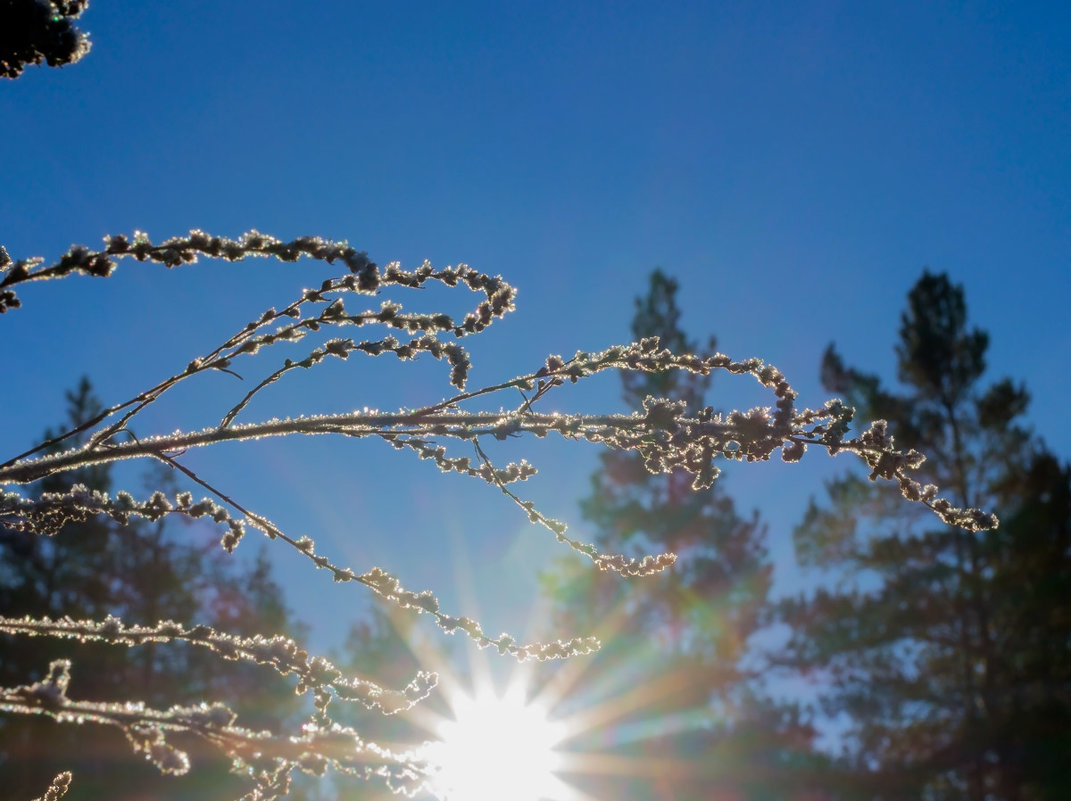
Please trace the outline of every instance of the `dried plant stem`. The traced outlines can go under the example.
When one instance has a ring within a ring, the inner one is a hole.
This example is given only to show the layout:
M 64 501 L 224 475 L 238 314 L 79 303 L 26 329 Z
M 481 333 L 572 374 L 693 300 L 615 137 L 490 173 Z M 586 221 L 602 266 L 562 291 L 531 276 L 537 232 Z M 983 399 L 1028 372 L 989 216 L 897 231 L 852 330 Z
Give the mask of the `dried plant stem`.
M 479 333 L 513 309 L 515 291 L 505 281 L 463 265 L 434 269 L 428 262 L 410 272 L 393 263 L 381 268 L 346 243 L 304 236 L 286 243 L 253 230 L 234 241 L 197 231 L 153 245 L 146 234 L 107 237 L 101 251 L 75 245 L 50 267 L 38 259 L 12 261 L 0 247 L 0 312 L 19 308 L 16 286 L 79 274 L 106 277 L 123 257 L 175 267 L 205 256 L 233 261 L 268 256 L 291 262 L 301 257 L 345 265 L 349 274 L 327 279 L 278 310 L 270 308 L 213 349 L 142 392 L 0 463 L 0 525 L 14 531 L 53 537 L 67 524 L 102 515 L 124 526 L 134 517 L 154 521 L 173 514 L 223 525 L 222 548 L 232 552 L 249 526 L 285 543 L 340 582 L 357 582 L 396 606 L 431 615 L 446 633 L 462 632 L 478 644 L 521 659 L 563 658 L 598 648 L 594 638 L 519 645 L 511 635 L 487 636 L 477 621 L 444 613 L 431 591 L 409 592 L 397 578 L 376 567 L 360 573 L 317 553 L 311 537 L 293 537 L 182 463 L 185 452 L 222 443 L 299 435 L 373 437 L 493 486 L 556 538 L 603 569 L 629 576 L 649 576 L 674 564 L 673 554 L 656 554 L 637 559 L 605 553 L 565 535 L 565 524 L 542 513 L 510 487 L 536 473 L 527 461 L 496 467 L 481 440 L 552 435 L 641 454 L 650 473 L 688 473 L 697 491 L 717 480 L 719 460 L 766 461 L 779 451 L 784 462 L 798 462 L 810 445 L 858 457 L 870 468 L 870 479 L 897 482 L 905 499 L 925 505 L 947 524 L 975 531 L 996 526 L 996 518 L 976 509 L 957 508 L 912 477 L 925 459 L 920 453 L 899 451 L 881 419 L 850 438 L 854 410 L 833 398 L 817 409 L 797 409 L 797 393 L 778 369 L 757 359 L 736 361 L 721 353 L 706 357 L 666 350 L 655 337 L 565 359 L 553 354 L 535 371 L 473 390 L 467 387 L 472 361 L 457 340 Z M 192 732 L 217 746 L 253 779 L 247 801 L 264 801 L 284 795 L 294 769 L 319 774 L 327 767 L 366 776 L 381 775 L 396 789 L 411 791 L 424 784 L 424 767 L 415 753 L 397 754 L 362 740 L 355 731 L 335 725 L 327 713 L 330 700 L 355 701 L 388 715 L 422 700 L 435 684 L 435 674 L 421 673 L 402 690 L 387 689 L 360 677 L 347 677 L 326 659 L 310 656 L 287 638 L 269 634 L 243 638 L 209 628 L 166 621 L 136 626 L 112 617 L 99 621 L 0 617 L 0 633 L 132 646 L 180 641 L 209 650 L 221 659 L 249 661 L 297 678 L 297 692 L 312 694 L 316 711 L 298 735 L 253 731 L 235 725 L 234 715 L 222 703 L 157 710 L 135 701 L 89 702 L 68 699 L 69 662 L 53 661 L 46 679 L 33 684 L 0 689 L 0 711 L 48 715 L 60 721 L 84 720 L 121 728 L 133 747 L 166 772 L 185 772 L 189 759 L 165 739 L 171 731 Z M 395 413 L 364 409 L 345 413 L 237 423 L 253 398 L 299 368 L 312 370 L 326 359 L 390 355 L 399 359 L 432 358 L 447 365 L 454 395 Z M 557 388 L 605 371 L 659 372 L 668 370 L 749 375 L 774 396 L 770 406 L 720 414 L 709 408 L 689 411 L 680 399 L 647 397 L 640 413 L 557 414 L 534 410 Z M 131 433 L 139 414 L 180 383 L 212 370 L 238 375 L 233 365 L 278 345 L 347 326 L 386 329 L 386 335 L 362 340 L 340 337 L 324 340 L 300 359 L 284 359 L 231 406 L 216 426 L 167 434 Z M 214 496 L 197 501 L 185 490 L 170 497 L 160 490 L 141 502 L 123 490 L 112 496 L 70 480 L 62 490 L 44 491 L 32 485 L 92 467 L 141 457 L 163 462 Z M 377 309 L 349 310 L 345 302 L 391 290 L 419 289 L 430 282 L 472 290 L 481 299 L 464 315 L 408 313 L 395 301 L 383 300 Z M 496 413 L 473 407 L 504 391 L 511 401 Z M 64 794 L 71 776 L 60 774 L 44 798 L 53 801 Z M 445 443 L 467 443 L 477 458 L 450 456 Z

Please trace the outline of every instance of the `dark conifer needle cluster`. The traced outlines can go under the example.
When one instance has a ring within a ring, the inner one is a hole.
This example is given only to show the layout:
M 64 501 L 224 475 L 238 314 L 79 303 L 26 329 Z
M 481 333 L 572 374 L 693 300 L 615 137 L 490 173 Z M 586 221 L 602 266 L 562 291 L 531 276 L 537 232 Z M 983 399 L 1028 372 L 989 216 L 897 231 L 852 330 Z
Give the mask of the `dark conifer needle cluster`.
M 72 22 L 88 8 L 89 0 L 0 0 L 0 77 L 17 79 L 28 65 L 38 65 L 44 62 L 51 66 L 62 66 L 79 61 L 90 49 L 90 42 L 86 34 L 79 30 Z

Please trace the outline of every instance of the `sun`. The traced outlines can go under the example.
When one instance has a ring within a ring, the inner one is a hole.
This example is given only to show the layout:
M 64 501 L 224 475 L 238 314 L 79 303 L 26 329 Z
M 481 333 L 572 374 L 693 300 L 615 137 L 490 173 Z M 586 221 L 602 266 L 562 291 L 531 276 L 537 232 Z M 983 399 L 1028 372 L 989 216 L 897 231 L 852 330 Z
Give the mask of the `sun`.
M 691 769 L 679 760 L 639 756 L 643 749 L 618 748 L 664 732 L 664 726 L 620 726 L 638 711 L 688 690 L 690 682 L 678 675 L 636 681 L 635 670 L 627 675 L 600 675 L 597 661 L 587 657 L 550 662 L 499 660 L 493 649 L 468 649 L 466 670 L 428 638 L 414 636 L 401 611 L 389 610 L 386 616 L 420 667 L 439 676 L 435 697 L 404 712 L 405 722 L 421 732 L 423 744 L 414 749 L 407 739 L 379 744 L 401 751 L 410 751 L 419 763 L 425 792 L 439 801 L 604 801 L 623 796 L 619 790 L 634 778 L 648 783 L 659 776 Z M 608 643 L 631 621 L 630 609 L 621 606 L 602 620 L 596 635 Z M 547 616 L 545 607 L 533 610 L 530 631 Z M 471 577 L 463 574 L 459 586 L 471 586 Z M 475 598 L 467 598 L 469 607 L 478 610 Z
M 487 688 L 474 695 L 459 694 L 450 701 L 454 718 L 442 720 L 437 728 L 438 741 L 428 746 L 428 758 L 433 768 L 436 794 L 447 801 L 500 801 L 505 798 L 515 801 L 556 801 L 567 798 L 567 787 L 556 775 L 562 759 L 554 749 L 565 736 L 564 726 L 548 718 L 547 711 L 537 702 L 528 702 L 522 690 L 515 687 L 500 695 Z

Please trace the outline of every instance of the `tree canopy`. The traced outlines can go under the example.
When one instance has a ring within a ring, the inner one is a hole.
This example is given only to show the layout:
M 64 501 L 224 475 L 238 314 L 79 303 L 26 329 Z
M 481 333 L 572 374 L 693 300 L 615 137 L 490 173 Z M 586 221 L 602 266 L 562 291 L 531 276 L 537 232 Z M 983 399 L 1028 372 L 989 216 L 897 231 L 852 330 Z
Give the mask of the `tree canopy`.
M 896 349 L 900 390 L 887 389 L 876 375 L 850 368 L 831 345 L 822 364 L 823 384 L 867 416 L 885 418 L 900 444 L 927 453 L 919 479 L 949 488 L 957 501 L 997 511 L 1001 527 L 976 531 L 936 525 L 882 485 L 851 474 L 829 483 L 826 504 L 813 503 L 794 535 L 799 559 L 835 578 L 833 585 L 782 603 L 782 619 L 792 630 L 784 661 L 795 668 L 828 676 L 830 688 L 822 700 L 826 714 L 849 719 L 850 764 L 846 770 L 853 797 L 875 799 L 925 798 L 1018 801 L 1059 798 L 1066 790 L 1071 678 L 1067 656 L 1071 633 L 1066 587 L 1071 576 L 1069 471 L 1022 422 L 1030 398 L 1025 388 L 1007 379 L 983 383 L 988 334 L 969 327 L 964 290 L 945 275 L 925 273 L 910 292 Z
M 0 77 L 17 78 L 22 74 L 26 66 L 46 63 L 50 66 L 61 66 L 79 61 L 90 49 L 89 37 L 75 26 L 74 21 L 88 8 L 89 0 L 0 0 Z

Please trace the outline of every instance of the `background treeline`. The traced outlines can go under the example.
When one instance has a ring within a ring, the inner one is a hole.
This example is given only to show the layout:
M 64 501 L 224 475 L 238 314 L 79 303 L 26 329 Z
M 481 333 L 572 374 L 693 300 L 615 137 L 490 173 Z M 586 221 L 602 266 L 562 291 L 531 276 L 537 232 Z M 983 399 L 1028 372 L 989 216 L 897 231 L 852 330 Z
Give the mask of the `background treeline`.
M 263 550 L 251 561 L 219 559 L 218 534 L 212 527 L 137 520 L 122 525 L 107 517 L 68 524 L 57 536 L 45 537 L 0 524 L 0 609 L 3 615 L 104 620 L 109 615 L 145 625 L 163 620 L 206 625 L 234 634 L 280 633 L 300 637 L 303 627 L 293 618 Z M 254 728 L 272 728 L 299 711 L 292 687 L 272 672 L 246 663 L 226 663 L 207 650 L 174 643 L 127 648 L 38 637 L 16 639 L 5 635 L 0 642 L 0 686 L 16 686 L 43 679 L 51 659 L 72 658 L 80 695 L 88 700 L 112 701 L 117 698 L 135 698 L 159 709 L 219 697 L 234 703 Z M 193 799 L 207 797 L 208 789 L 236 798 L 244 789 L 217 751 L 190 737 L 186 743 L 199 768 L 183 777 L 165 776 L 143 756 L 134 754 L 122 734 L 112 727 L 63 725 L 44 717 L 0 715 L 0 767 L 4 798 L 29 799 L 38 796 L 58 772 L 68 770 L 76 775 L 68 799 Z M 40 482 L 37 493 L 63 490 L 71 480 L 97 490 L 115 490 L 111 465 L 80 469 L 73 476 Z M 67 395 L 69 411 L 63 430 L 81 425 L 102 411 L 88 378 Z M 155 488 L 172 486 L 174 480 L 164 467 L 145 480 Z
M 730 479 L 693 494 L 686 475 L 650 475 L 637 454 L 605 452 L 582 507 L 602 549 L 641 553 L 668 549 L 682 554 L 677 570 L 631 585 L 589 570 L 548 576 L 562 626 L 598 631 L 605 642 L 587 702 L 618 710 L 610 724 L 575 746 L 584 750 L 611 750 L 622 757 L 617 774 L 588 779 L 586 788 L 599 798 L 1037 801 L 1067 798 L 1071 773 L 1071 471 L 1024 422 L 1030 394 L 1010 378 L 985 379 L 987 334 L 969 326 L 964 288 L 927 271 L 909 292 L 895 348 L 898 384 L 889 388 L 877 376 L 850 368 L 831 344 L 821 365 L 822 384 L 857 409 L 857 420 L 886 419 L 898 445 L 926 452 L 925 479 L 950 489 L 952 502 L 996 511 L 1000 528 L 976 533 L 939 525 L 891 488 L 854 470 L 830 482 L 793 531 L 797 560 L 813 576 L 814 588 L 794 597 L 772 598 L 767 529 L 760 516 L 734 507 Z M 637 299 L 631 334 L 637 338 L 656 335 L 672 347 L 706 353 L 715 349 L 713 337 L 701 345 L 682 331 L 675 280 L 656 270 L 646 295 Z M 686 398 L 691 414 L 709 404 L 709 379 L 670 373 L 624 376 L 623 399 L 638 410 L 646 395 Z M 806 685 L 818 692 L 818 702 L 790 703 L 777 688 Z M 753 636 L 767 629 L 788 639 L 783 646 L 771 647 L 772 636 Z M 832 734 L 823 748 L 816 747 L 822 730 Z

